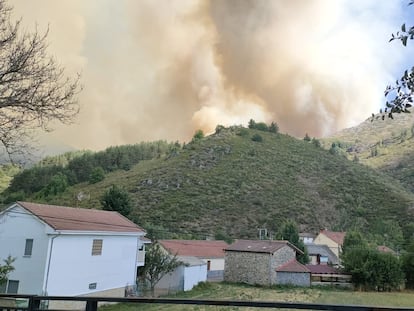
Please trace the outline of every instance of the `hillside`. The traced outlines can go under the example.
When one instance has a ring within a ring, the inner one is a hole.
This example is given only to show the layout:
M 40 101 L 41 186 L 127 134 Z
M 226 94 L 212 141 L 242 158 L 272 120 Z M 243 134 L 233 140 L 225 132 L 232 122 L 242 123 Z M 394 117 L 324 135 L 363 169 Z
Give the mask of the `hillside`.
M 349 128 L 341 131 L 327 138 L 321 139 L 325 148 L 330 149 L 333 143 L 351 160 L 356 159 L 361 163 L 388 174 L 398 180 L 409 190 L 414 193 L 414 114 L 394 114 L 394 119 L 387 119 L 375 118 L 373 122 L 370 118 L 356 127 Z
M 51 203 L 91 208 L 100 206 L 99 197 L 114 183 L 130 191 L 135 207 L 131 218 L 158 236 L 203 238 L 216 235 L 238 238 L 255 238 L 259 227 L 274 232 L 285 219 L 294 219 L 301 226 L 301 230 L 316 231 L 324 227 L 340 230 L 346 230 L 355 226 L 363 230 L 384 230 L 385 224 L 395 224 L 401 227 L 414 220 L 413 207 L 414 195 L 404 190 L 398 182 L 363 165 L 350 161 L 339 155 L 334 155 L 310 142 L 296 139 L 290 136 L 237 127 L 233 127 L 188 144 L 183 148 L 170 152 L 168 156 L 140 162 L 127 171 L 117 170 L 106 175 L 104 180 L 94 184 L 82 183 L 70 187 L 62 194 L 37 200 Z M 262 141 L 251 140 L 258 135 L 262 136 Z M 77 198 L 79 193 L 85 194 L 80 202 Z M 380 235 L 384 232 L 373 232 Z

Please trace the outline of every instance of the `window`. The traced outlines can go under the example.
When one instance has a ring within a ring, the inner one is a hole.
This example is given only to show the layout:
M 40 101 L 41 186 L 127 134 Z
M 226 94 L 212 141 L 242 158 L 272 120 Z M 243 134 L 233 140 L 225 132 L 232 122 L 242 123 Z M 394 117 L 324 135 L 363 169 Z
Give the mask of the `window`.
M 0 283 L 0 293 L 4 293 L 6 292 L 7 284 L 7 280 L 6 282 Z
M 19 281 L 15 280 L 8 280 L 0 285 L 0 293 L 16 294 L 18 293 Z
M 92 256 L 100 255 L 102 254 L 102 250 L 103 240 L 101 239 L 95 239 L 93 240 L 92 251 Z
M 33 243 L 33 239 L 26 239 L 25 247 L 24 256 L 30 256 L 32 255 Z
M 15 280 L 9 280 L 8 282 L 7 293 L 12 294 L 16 294 L 18 293 L 19 281 Z
M 96 282 L 94 283 L 90 283 L 89 285 L 89 289 L 92 289 L 90 290 L 95 289 L 97 288 L 97 283 Z

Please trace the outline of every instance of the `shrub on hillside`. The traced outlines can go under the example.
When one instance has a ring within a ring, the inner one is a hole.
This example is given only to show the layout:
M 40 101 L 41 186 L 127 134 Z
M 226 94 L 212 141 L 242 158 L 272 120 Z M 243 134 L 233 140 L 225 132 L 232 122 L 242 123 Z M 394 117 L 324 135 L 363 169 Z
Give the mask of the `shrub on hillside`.
M 101 181 L 105 179 L 105 173 L 102 167 L 96 167 L 92 172 L 90 176 L 89 181 L 90 184 L 94 184 Z
M 254 134 L 252 137 L 252 141 L 258 142 L 262 142 L 263 140 L 262 136 L 258 134 Z

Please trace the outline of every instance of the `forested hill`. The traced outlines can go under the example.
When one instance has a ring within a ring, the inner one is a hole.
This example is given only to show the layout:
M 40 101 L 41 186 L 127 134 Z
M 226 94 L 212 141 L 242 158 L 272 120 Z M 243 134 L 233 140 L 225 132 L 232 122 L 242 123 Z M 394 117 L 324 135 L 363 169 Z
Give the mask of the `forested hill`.
M 350 160 L 354 160 L 379 170 L 399 180 L 403 185 L 407 189 L 414 193 L 414 113 L 401 113 L 399 114 L 394 114 L 393 120 L 386 117 L 382 121 L 382 116 L 379 114 L 354 127 L 343 130 L 323 140 L 324 146 L 332 152 L 346 155 Z
M 101 195 L 114 183 L 128 191 L 134 203 L 134 209 L 129 217 L 159 237 L 204 238 L 209 235 L 237 238 L 256 238 L 258 228 L 265 228 L 274 232 L 285 219 L 293 219 L 299 224 L 301 230 L 316 231 L 324 227 L 336 230 L 347 230 L 356 227 L 380 238 L 394 234 L 386 230 L 394 230 L 401 236 L 401 231 L 414 220 L 413 209 L 414 195 L 402 188 L 398 181 L 322 148 L 317 140 L 304 141 L 282 134 L 238 127 L 224 128 L 218 127 L 216 133 L 205 138 L 201 136 L 184 146 L 177 144 L 164 144 L 165 148 L 154 153 L 149 160 L 141 160 L 135 165 L 119 166 L 101 176 L 102 168 L 93 167 L 92 163 L 83 163 L 90 174 L 87 180 L 62 189 L 56 189 L 63 172 L 54 175 L 54 188 L 48 184 L 37 192 L 23 194 L 20 189 L 19 195 L 25 195 L 24 199 L 63 205 L 99 208 Z M 9 191 L 9 198 L 17 194 Z M 65 168 L 75 167 L 70 162 Z

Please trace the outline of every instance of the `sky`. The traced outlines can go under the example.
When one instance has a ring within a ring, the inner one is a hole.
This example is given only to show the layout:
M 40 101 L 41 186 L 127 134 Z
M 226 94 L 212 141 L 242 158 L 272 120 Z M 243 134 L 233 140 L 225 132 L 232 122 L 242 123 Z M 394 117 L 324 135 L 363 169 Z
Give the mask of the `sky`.
M 217 125 L 246 125 L 250 119 L 269 123 L 275 121 L 282 132 L 300 138 L 307 133 L 312 137 L 322 137 L 362 122 L 384 105 L 383 93 L 386 86 L 399 77 L 404 69 L 412 66 L 413 45 L 405 48 L 398 42 L 388 42 L 391 35 L 400 29 L 402 23 L 414 24 L 414 6 L 407 6 L 409 1 L 383 0 L 168 0 L 10 0 L 16 19 L 22 18 L 23 30 L 44 32 L 49 27 L 48 50 L 65 69 L 68 77 L 80 72 L 83 90 L 79 95 L 80 112 L 73 125 L 54 125 L 55 131 L 44 136 L 46 140 L 80 149 L 101 150 L 110 146 L 157 140 L 188 142 L 196 130 L 201 129 L 207 134 L 213 132 Z

